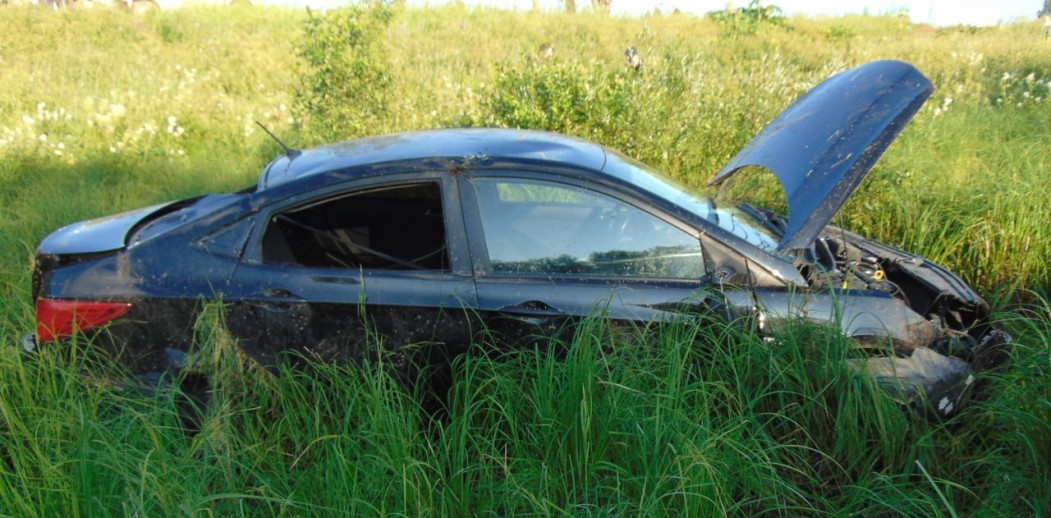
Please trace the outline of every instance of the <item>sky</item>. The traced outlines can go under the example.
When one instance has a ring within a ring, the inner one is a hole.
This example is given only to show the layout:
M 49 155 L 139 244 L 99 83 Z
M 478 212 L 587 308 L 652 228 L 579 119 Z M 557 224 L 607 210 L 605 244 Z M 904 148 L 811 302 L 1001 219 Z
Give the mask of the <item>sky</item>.
M 763 5 L 775 5 L 781 8 L 786 15 L 831 16 L 868 13 L 874 15 L 907 12 L 913 22 L 944 26 L 962 24 L 982 26 L 1022 20 L 1032 20 L 1043 5 L 1044 0 L 809 0 L 771 0 L 762 2 Z M 653 11 L 655 7 L 666 14 L 677 8 L 682 11 L 703 14 L 710 11 L 724 9 L 729 4 L 735 7 L 747 6 L 749 0 L 737 0 L 729 2 L 725 0 L 612 0 L 611 9 L 614 15 L 636 15 Z M 469 5 L 483 5 L 525 10 L 532 9 L 533 0 L 464 0 Z M 543 9 L 558 9 L 561 4 L 560 0 L 538 0 Z M 435 5 L 444 3 L 448 0 L 410 0 L 410 4 L 421 5 L 426 4 Z M 577 0 L 578 8 L 590 7 L 590 0 Z

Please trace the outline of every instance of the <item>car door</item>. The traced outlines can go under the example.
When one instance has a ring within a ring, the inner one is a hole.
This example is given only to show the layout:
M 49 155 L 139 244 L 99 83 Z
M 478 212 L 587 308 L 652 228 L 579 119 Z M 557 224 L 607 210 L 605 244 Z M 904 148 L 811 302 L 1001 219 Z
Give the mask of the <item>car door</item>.
M 468 345 L 471 338 L 470 310 L 476 302 L 457 194 L 447 175 L 438 172 L 388 175 L 354 182 L 347 187 L 314 196 L 298 196 L 262 210 L 243 260 L 232 277 L 233 300 L 228 300 L 228 326 L 248 354 L 268 364 L 289 351 L 326 361 L 359 360 L 384 355 L 388 366 L 411 379 L 423 364 L 443 363 Z
M 681 311 L 702 304 L 708 293 L 705 287 L 705 260 L 696 231 L 626 195 L 567 177 L 510 172 L 506 173 L 476 173 L 459 177 L 470 249 L 475 262 L 478 305 L 488 331 L 513 346 L 528 346 L 553 338 L 570 339 L 576 322 L 590 315 L 605 315 L 615 322 L 647 323 L 681 318 Z

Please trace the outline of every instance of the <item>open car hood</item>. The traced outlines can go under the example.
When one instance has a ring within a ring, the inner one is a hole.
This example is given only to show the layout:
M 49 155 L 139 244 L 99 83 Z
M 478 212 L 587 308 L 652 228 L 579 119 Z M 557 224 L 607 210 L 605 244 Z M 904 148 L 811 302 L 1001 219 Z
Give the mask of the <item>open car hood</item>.
M 773 172 L 781 183 L 786 195 L 789 211 L 788 224 L 778 248 L 778 252 L 808 247 L 848 199 L 877 160 L 915 114 L 933 91 L 930 81 L 912 65 L 898 61 L 875 61 L 830 77 L 795 102 L 766 127 L 715 176 L 710 185 L 719 185 L 745 166 L 762 166 Z

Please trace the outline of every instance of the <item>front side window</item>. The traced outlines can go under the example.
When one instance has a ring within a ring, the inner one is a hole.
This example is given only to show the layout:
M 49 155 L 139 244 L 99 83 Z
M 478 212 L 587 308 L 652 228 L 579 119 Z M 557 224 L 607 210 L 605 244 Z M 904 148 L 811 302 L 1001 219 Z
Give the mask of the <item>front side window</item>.
M 449 271 L 440 184 L 436 183 L 413 184 L 378 188 L 338 196 L 280 212 L 270 217 L 263 239 L 263 262 L 329 268 Z
M 610 196 L 570 185 L 522 179 L 494 178 L 475 178 L 475 184 L 481 220 L 492 271 L 496 274 L 552 274 L 689 279 L 697 280 L 704 275 L 704 266 L 699 240 L 676 227 L 640 209 Z

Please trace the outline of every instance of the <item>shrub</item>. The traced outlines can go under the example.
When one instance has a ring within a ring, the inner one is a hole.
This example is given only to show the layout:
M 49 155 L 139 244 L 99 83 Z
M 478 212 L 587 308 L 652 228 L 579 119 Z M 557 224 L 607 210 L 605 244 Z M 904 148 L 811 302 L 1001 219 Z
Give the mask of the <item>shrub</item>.
M 392 10 L 381 2 L 369 5 L 353 5 L 332 10 L 320 15 L 311 12 L 305 22 L 304 35 L 296 49 L 297 55 L 305 61 L 307 69 L 295 91 L 295 102 L 311 135 L 320 140 L 339 140 L 376 132 L 376 128 L 385 117 L 390 101 L 390 73 L 385 50 L 382 43 L 384 32 L 392 17 Z
M 482 101 L 486 125 L 536 129 L 591 136 L 612 131 L 627 119 L 633 119 L 637 110 L 633 99 L 637 93 L 638 83 L 620 73 L 603 71 L 582 65 L 532 66 L 521 68 L 504 67 L 497 71 L 493 86 Z
M 763 6 L 759 0 L 753 0 L 745 7 L 735 9 L 728 7 L 721 11 L 714 11 L 707 13 L 709 18 L 721 24 L 728 35 L 735 37 L 739 34 L 755 34 L 762 25 L 774 25 L 789 28 L 782 14 L 782 10 L 776 5 Z

